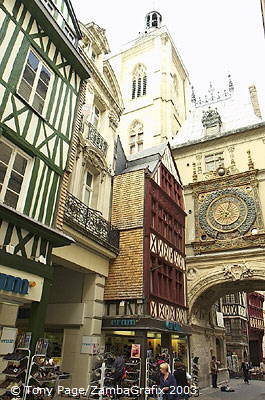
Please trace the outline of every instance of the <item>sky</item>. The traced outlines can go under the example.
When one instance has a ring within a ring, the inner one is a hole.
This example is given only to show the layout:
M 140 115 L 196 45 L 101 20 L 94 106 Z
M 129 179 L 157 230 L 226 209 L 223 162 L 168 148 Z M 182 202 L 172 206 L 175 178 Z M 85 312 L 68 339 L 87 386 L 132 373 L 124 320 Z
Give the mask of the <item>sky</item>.
M 105 29 L 112 53 L 117 52 L 123 45 L 136 37 L 138 33 L 144 31 L 146 13 L 155 8 L 162 14 L 163 24 L 167 26 L 189 74 L 190 80 L 195 89 L 197 95 L 204 95 L 208 89 L 210 80 L 217 90 L 225 88 L 227 81 L 227 76 L 230 72 L 235 85 L 239 87 L 246 87 L 252 84 L 256 84 L 261 105 L 265 112 L 265 40 L 262 22 L 260 0 L 143 0 L 114 0 L 110 1 L 104 0 L 93 1 L 89 0 L 71 0 L 78 19 L 84 23 L 93 21 Z

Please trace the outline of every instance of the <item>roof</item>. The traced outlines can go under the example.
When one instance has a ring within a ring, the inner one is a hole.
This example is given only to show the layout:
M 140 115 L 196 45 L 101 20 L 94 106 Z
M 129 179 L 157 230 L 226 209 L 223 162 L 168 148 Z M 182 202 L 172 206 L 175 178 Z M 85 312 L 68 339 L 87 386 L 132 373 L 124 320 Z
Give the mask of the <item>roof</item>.
M 261 124 L 262 120 L 255 115 L 249 94 L 246 87 L 245 90 L 235 90 L 228 96 L 219 100 L 217 99 L 213 102 L 203 103 L 202 105 L 198 105 L 193 104 L 188 117 L 174 139 L 172 140 L 171 145 L 173 149 L 201 142 L 228 135 L 238 131 L 245 127 L 253 126 Z M 202 123 L 202 118 L 205 111 L 209 110 L 209 105 L 213 110 L 216 109 L 222 121 L 220 131 L 214 135 L 207 135 L 207 132 Z
M 165 151 L 168 146 L 168 143 L 163 143 L 144 150 L 128 157 L 125 162 L 124 155 L 123 151 L 123 159 L 124 161 L 122 169 L 120 164 L 119 172 L 115 171 L 116 174 L 125 173 L 134 171 L 142 169 L 148 169 L 151 173 L 154 172 L 158 162 L 160 161 Z M 118 158 L 120 151 L 118 149 Z M 119 162 L 117 159 L 117 165 Z

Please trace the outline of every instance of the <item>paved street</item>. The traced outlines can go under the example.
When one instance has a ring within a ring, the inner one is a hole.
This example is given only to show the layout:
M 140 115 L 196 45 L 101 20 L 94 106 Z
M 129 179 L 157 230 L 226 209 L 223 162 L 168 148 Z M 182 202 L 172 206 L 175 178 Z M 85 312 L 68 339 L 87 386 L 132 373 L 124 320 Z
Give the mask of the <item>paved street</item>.
M 260 400 L 265 399 L 265 381 L 251 381 L 250 385 L 243 384 L 241 380 L 231 380 L 230 385 L 231 388 L 235 389 L 235 392 L 228 393 L 219 391 L 221 390 L 217 388 L 214 392 L 212 388 L 207 394 L 202 393 L 199 399 L 202 400 Z

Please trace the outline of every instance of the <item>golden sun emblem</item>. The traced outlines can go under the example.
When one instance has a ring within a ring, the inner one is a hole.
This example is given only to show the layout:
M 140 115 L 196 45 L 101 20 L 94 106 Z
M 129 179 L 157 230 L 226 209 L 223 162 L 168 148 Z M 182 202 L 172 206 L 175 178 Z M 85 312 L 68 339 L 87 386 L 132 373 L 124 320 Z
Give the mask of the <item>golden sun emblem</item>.
M 225 201 L 217 206 L 214 213 L 214 218 L 216 222 L 222 225 L 228 225 L 232 224 L 237 221 L 240 215 L 240 211 L 236 204 L 230 201 Z

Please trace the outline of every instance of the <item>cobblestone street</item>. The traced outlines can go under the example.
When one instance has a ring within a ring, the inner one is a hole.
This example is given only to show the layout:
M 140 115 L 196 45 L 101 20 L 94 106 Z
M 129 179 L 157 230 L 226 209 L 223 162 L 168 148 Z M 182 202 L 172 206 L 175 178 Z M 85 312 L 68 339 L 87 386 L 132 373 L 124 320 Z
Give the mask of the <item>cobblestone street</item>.
M 199 397 L 199 399 L 204 400 L 260 400 L 265 399 L 265 381 L 251 381 L 249 385 L 244 384 L 241 380 L 231 380 L 230 387 L 236 391 L 229 393 L 225 392 L 221 392 L 219 388 L 215 390 L 213 389 L 208 390 L 207 393 L 203 391 Z

